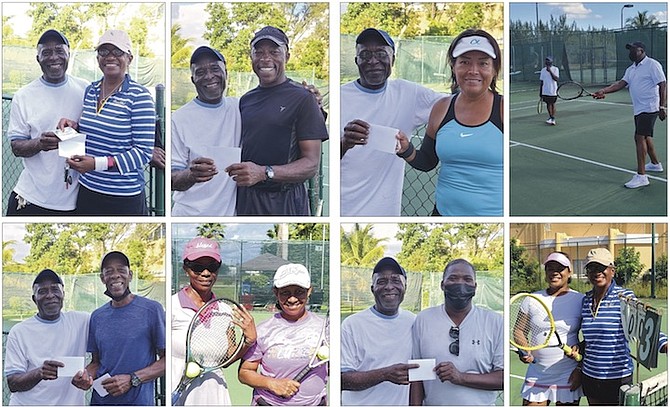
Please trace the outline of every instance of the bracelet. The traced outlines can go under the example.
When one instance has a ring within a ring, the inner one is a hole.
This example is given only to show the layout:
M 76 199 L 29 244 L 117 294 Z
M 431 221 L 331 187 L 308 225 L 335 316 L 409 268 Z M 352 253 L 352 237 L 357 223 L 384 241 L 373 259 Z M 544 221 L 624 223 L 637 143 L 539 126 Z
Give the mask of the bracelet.
M 659 110 L 660 109 L 661 110 L 665 110 L 668 108 L 664 106 L 660 106 Z
M 114 159 L 113 156 L 108 156 L 107 159 L 107 169 L 109 169 L 113 168 L 116 164 Z
M 408 158 L 414 153 L 415 149 L 412 143 L 410 143 L 408 149 L 401 153 L 400 152 L 396 153 L 396 155 L 404 159 L 406 159 Z
M 105 171 L 108 169 L 107 162 L 108 164 L 107 157 L 95 157 L 95 171 Z

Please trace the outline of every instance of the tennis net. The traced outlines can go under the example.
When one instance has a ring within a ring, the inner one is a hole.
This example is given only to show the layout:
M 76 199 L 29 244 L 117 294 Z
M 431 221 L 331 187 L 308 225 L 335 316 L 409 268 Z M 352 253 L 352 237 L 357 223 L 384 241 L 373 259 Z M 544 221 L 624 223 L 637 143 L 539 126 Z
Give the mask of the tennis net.
M 635 384 L 621 386 L 620 391 L 620 405 L 631 406 L 668 406 L 668 401 L 667 372 L 663 372 L 659 374 Z

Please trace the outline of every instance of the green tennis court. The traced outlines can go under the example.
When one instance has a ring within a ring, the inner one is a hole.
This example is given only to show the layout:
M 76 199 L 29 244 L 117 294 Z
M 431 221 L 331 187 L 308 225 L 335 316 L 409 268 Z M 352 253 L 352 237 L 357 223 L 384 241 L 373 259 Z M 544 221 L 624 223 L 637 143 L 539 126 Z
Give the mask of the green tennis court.
M 603 100 L 595 100 L 589 97 L 584 97 L 570 101 L 557 100 L 556 109 L 556 126 L 546 125 L 547 114 L 537 114 L 537 104 L 539 96 L 539 82 L 512 82 L 513 86 L 510 96 L 510 215 L 517 216 L 565 215 L 570 216 L 666 216 L 667 197 L 667 173 L 649 173 L 650 186 L 629 190 L 623 186 L 636 172 L 633 113 L 631 102 L 626 89 L 609 95 Z M 656 120 L 654 143 L 660 161 L 667 166 L 667 122 Z M 598 90 L 599 86 L 586 88 L 591 92 Z
M 510 365 L 509 369 L 510 375 L 509 406 L 522 406 L 522 400 L 520 393 L 527 367 L 524 363 L 520 361 L 516 353 L 510 351 Z M 667 371 L 667 354 L 659 354 L 658 363 L 658 368 L 650 370 L 640 366 L 639 372 L 640 381 L 644 380 L 662 372 Z M 654 307 L 662 311 L 663 316 L 667 316 L 667 299 L 649 299 L 645 298 L 644 301 L 651 304 Z M 582 397 L 579 405 L 588 405 L 586 397 Z M 663 331 L 667 333 L 667 321 L 662 325 L 666 327 Z M 636 372 L 632 375 L 635 379 Z

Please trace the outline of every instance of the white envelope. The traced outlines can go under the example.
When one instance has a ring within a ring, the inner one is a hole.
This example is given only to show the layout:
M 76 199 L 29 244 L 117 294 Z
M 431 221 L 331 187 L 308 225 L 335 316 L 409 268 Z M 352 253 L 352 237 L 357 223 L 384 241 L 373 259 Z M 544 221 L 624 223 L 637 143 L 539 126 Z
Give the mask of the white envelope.
M 395 154 L 396 152 L 396 148 L 397 140 L 395 136 L 399 133 L 399 129 L 374 124 L 370 124 L 368 138 L 366 147 L 369 147 L 384 152 Z
M 202 157 L 213 159 L 216 166 L 220 173 L 224 171 L 228 166 L 241 162 L 241 147 L 235 147 L 211 146 L 207 145 L 194 145 L 191 149 L 191 159 Z
M 436 365 L 436 359 L 416 359 L 414 360 L 410 360 L 406 363 L 411 364 L 417 364 L 420 366 L 417 368 L 408 370 L 409 377 L 409 381 L 420 381 L 433 380 L 437 379 L 437 375 L 433 370 Z
M 58 368 L 58 377 L 74 377 L 78 372 L 83 370 L 85 365 L 85 361 L 84 357 L 79 357 L 64 356 L 60 357 L 54 357 L 53 360 L 62 362 L 66 366 Z
M 94 380 L 93 385 L 93 389 L 102 397 L 104 397 L 108 395 L 108 393 L 104 388 L 101 383 L 105 380 L 111 377 L 107 372 L 106 374 Z
M 80 134 L 58 143 L 58 153 L 60 157 L 68 158 L 75 155 L 85 155 L 85 148 L 86 134 Z
M 73 128 L 69 127 L 65 127 L 64 130 L 56 129 L 54 133 L 61 141 L 65 141 L 81 135 L 83 135 L 83 133 L 79 133 Z

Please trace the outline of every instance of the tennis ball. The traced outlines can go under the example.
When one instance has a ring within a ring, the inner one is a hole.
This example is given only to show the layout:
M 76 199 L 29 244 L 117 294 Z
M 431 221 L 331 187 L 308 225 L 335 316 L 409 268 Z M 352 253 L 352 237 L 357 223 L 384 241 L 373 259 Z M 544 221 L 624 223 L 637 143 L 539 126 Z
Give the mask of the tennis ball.
M 191 379 L 196 377 L 199 376 L 202 370 L 200 366 L 196 363 L 194 362 L 190 362 L 187 364 L 186 373 L 186 377 L 191 378 Z
M 317 356 L 320 360 L 324 360 L 329 358 L 329 347 L 324 345 L 320 347 L 319 348 L 317 352 Z

